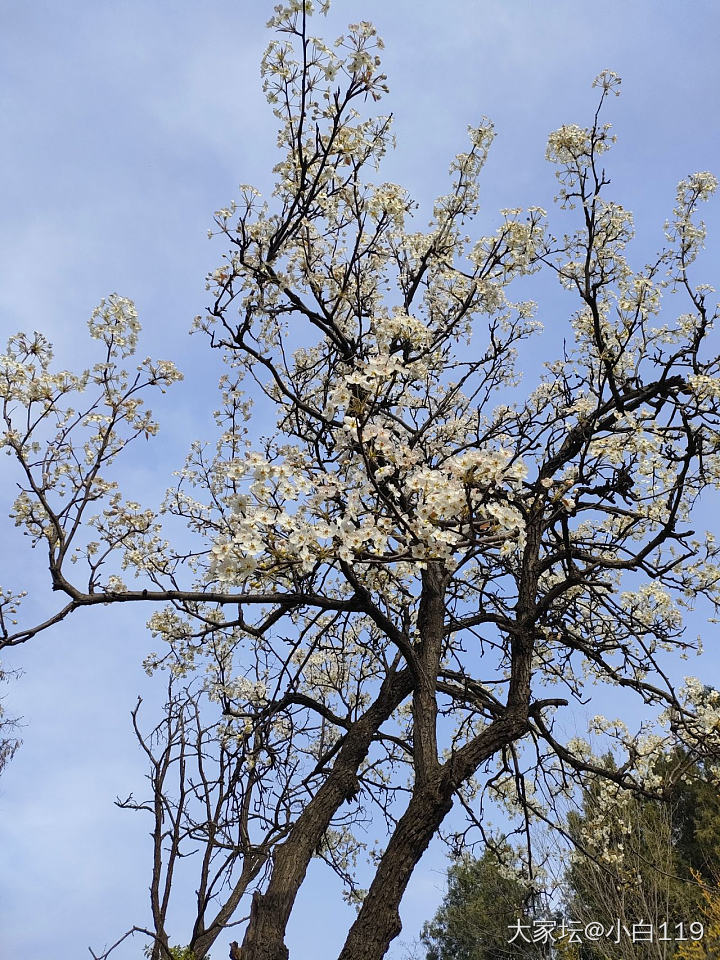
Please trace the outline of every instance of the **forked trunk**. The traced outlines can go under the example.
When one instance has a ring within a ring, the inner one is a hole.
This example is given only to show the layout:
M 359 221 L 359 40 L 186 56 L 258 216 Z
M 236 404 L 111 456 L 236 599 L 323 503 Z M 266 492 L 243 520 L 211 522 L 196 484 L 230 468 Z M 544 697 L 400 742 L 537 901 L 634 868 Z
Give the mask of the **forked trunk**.
M 385 954 L 391 942 L 401 931 L 399 908 L 405 890 L 414 869 L 452 806 L 454 794 L 446 787 L 438 784 L 435 789 L 428 788 L 413 796 L 392 837 L 359 914 L 348 935 L 338 960 L 380 960 Z
M 409 671 L 406 669 L 386 680 L 376 700 L 353 726 L 346 736 L 330 775 L 302 812 L 287 840 L 274 851 L 272 874 L 264 895 L 257 892 L 253 898 L 250 918 L 241 947 L 241 960 L 288 960 L 289 954 L 284 942 L 285 932 L 292 908 L 310 862 L 333 818 L 342 804 L 354 797 L 358 787 L 357 772 L 378 730 L 410 692 L 412 686 Z

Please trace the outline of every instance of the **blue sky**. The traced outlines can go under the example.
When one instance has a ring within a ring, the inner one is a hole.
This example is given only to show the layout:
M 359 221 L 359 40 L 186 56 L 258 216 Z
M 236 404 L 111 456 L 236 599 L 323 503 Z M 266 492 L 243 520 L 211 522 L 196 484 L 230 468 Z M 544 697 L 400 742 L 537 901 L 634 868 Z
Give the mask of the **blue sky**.
M 199 339 L 186 336 L 193 317 L 205 306 L 204 275 L 219 262 L 223 245 L 206 239 L 212 212 L 232 199 L 240 182 L 267 189 L 275 156 L 274 119 L 262 96 L 258 70 L 272 2 L 116 0 L 0 0 L 0 339 L 19 329 L 40 329 L 54 340 L 59 363 L 80 367 L 89 357 L 85 321 L 101 297 L 115 291 L 135 299 L 144 325 L 141 353 L 174 359 L 187 378 L 156 405 L 162 435 L 128 463 L 122 477 L 127 492 L 157 503 L 191 440 L 209 432 L 218 361 Z M 337 0 L 323 31 L 333 38 L 349 20 L 371 19 L 383 35 L 398 149 L 387 161 L 382 177 L 405 184 L 427 210 L 434 195 L 445 192 L 447 162 L 465 143 L 465 128 L 484 114 L 495 122 L 497 137 L 483 180 L 482 231 L 492 229 L 499 207 L 534 204 L 550 207 L 556 184 L 543 153 L 548 132 L 565 122 L 589 123 L 596 102 L 591 79 L 606 66 L 623 76 L 623 96 L 608 109 L 620 140 L 609 160 L 613 197 L 635 211 L 640 262 L 662 243 L 662 225 L 672 208 L 675 182 L 693 170 L 720 170 L 720 135 L 715 108 L 720 91 L 720 65 L 716 50 L 720 13 L 716 0 L 679 4 L 661 0 L 608 0 L 602 5 L 566 0 L 384 0 Z M 0 955 L 14 958 L 72 960 L 109 941 L 146 915 L 148 846 L 144 823 L 112 806 L 113 797 L 141 787 L 144 768 L 130 731 L 129 712 L 139 692 L 153 696 L 139 663 L 150 647 L 141 610 L 80 616 L 5 658 L 6 665 L 22 667 L 25 676 L 8 691 L 8 710 L 25 716 L 24 747 L 0 782 Z M 314 868 L 290 940 L 296 959 L 332 956 L 349 919 L 331 880 Z M 53 608 L 40 555 L 32 554 L 10 523 L 5 524 L 0 584 L 31 589 L 28 617 Z M 442 888 L 442 851 L 433 849 L 421 866 L 405 901 L 403 940 L 411 941 L 437 904 Z M 712 282 L 720 249 L 720 203 L 706 210 L 710 235 L 702 279 Z M 553 338 L 567 320 L 562 297 L 550 294 L 538 313 Z M 9 460 L 3 459 L 0 492 L 9 506 L 13 481 Z M 117 951 L 118 960 L 140 956 L 138 941 Z M 226 956 L 224 942 L 213 955 Z

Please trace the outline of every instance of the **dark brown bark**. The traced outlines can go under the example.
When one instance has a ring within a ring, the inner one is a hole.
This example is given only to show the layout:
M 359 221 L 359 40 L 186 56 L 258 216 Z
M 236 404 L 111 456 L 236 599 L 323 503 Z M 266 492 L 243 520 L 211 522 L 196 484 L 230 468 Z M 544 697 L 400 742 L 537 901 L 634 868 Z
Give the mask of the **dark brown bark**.
M 445 593 L 446 577 L 439 564 L 429 564 L 422 577 L 422 586 L 417 623 L 419 639 L 416 661 L 416 674 L 413 695 L 413 751 L 416 781 L 421 782 L 434 774 L 438 767 L 437 732 L 437 684 L 445 632 Z
M 439 775 L 415 791 L 389 842 L 359 914 L 348 935 L 338 960 L 381 960 L 393 939 L 400 933 L 402 926 L 399 913 L 400 904 L 412 873 L 452 806 L 457 787 L 477 770 L 482 763 L 527 731 L 527 721 L 517 717 L 507 717 L 494 722 L 461 751 L 443 765 Z
M 400 932 L 402 926 L 399 913 L 399 906 L 412 872 L 452 805 L 453 796 L 437 782 L 420 792 L 414 794 L 389 843 L 359 914 L 348 935 L 338 960 L 375 960 L 384 956 L 390 943 Z
M 439 639 L 444 633 L 444 582 L 438 569 L 429 568 L 424 575 L 418 626 L 420 632 L 419 669 L 413 696 L 415 772 L 416 776 L 413 795 L 387 846 L 362 907 L 339 956 L 339 960 L 382 960 L 391 942 L 401 932 L 400 903 L 413 871 L 451 808 L 458 787 L 475 773 L 483 763 L 527 733 L 531 694 L 530 687 L 534 641 L 534 624 L 541 510 L 528 525 L 516 611 L 516 626 L 511 639 L 511 672 L 507 703 L 503 714 L 440 766 L 437 756 L 436 724 L 437 714 L 436 688 L 442 647 Z
M 241 960 L 288 960 L 289 953 L 284 941 L 285 930 L 296 897 L 312 857 L 338 809 L 355 795 L 358 786 L 357 773 L 379 728 L 411 691 L 412 683 L 408 668 L 386 679 L 376 700 L 353 726 L 345 738 L 332 770 L 327 779 L 300 815 L 287 840 L 275 849 L 271 876 L 265 894 L 256 893 L 253 899 L 250 918 L 241 949 Z
M 249 864 L 234 887 L 232 892 L 220 909 L 208 928 L 194 931 L 192 940 L 189 945 L 197 957 L 202 958 L 209 954 L 209 952 L 230 921 L 239 903 L 251 882 L 255 879 L 265 862 L 264 858 L 258 858 L 256 862 Z

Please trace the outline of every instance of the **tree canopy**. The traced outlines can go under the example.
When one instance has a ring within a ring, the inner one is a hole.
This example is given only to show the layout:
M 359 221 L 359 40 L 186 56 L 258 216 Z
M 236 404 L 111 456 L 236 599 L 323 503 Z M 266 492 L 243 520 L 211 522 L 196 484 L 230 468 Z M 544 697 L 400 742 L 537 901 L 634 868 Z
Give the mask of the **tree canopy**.
M 720 478 L 720 362 L 710 339 L 718 308 L 692 269 L 705 235 L 699 211 L 718 183 L 705 171 L 680 182 L 662 250 L 644 267 L 631 265 L 632 215 L 608 195 L 607 155 L 614 141 L 604 113 L 621 80 L 608 70 L 596 78 L 597 106 L 588 126 L 565 125 L 549 135 L 547 153 L 559 182 L 560 231 L 554 236 L 542 208 L 503 210 L 491 235 L 471 234 L 480 196 L 479 178 L 495 134 L 485 118 L 469 129 L 467 146 L 451 161 L 449 188 L 436 200 L 429 228 L 419 230 L 408 191 L 376 176 L 392 140 L 390 118 L 376 112 L 386 88 L 375 27 L 361 21 L 331 45 L 312 32 L 312 0 L 291 0 L 278 6 L 270 24 L 276 33 L 262 61 L 265 92 L 279 123 L 275 189 L 266 200 L 250 185 L 214 218 L 228 251 L 208 279 L 209 309 L 194 325 L 225 358 L 216 442 L 196 442 L 161 511 L 124 498 L 112 471 L 127 445 L 158 430 L 143 398 L 181 379 L 172 361 L 146 359 L 125 370 L 137 347 L 140 323 L 133 302 L 114 294 L 100 304 L 88 324 L 100 352 L 94 367 L 78 373 L 53 369 L 51 344 L 39 333 L 12 336 L 0 363 L 4 446 L 19 468 L 21 489 L 11 515 L 46 552 L 58 611 L 42 623 L 12 623 L 21 593 L 5 589 L 0 602 L 2 644 L 16 647 L 84 607 L 130 603 L 154 606 L 147 625 L 161 647 L 146 660 L 149 671 L 168 668 L 176 679 L 196 673 L 223 720 L 216 734 L 233 761 L 234 891 L 251 905 L 241 944 L 241 960 L 287 960 L 286 926 L 312 857 L 321 855 L 342 878 L 359 908 L 338 960 L 378 960 L 401 930 L 399 905 L 413 871 L 454 805 L 484 832 L 483 803 L 499 797 L 526 819 L 556 820 L 556 807 L 591 778 L 648 796 L 661 787 L 654 763 L 673 738 L 698 757 L 715 751 L 720 707 L 698 681 L 678 682 L 674 656 L 696 646 L 684 632 L 684 611 L 698 601 L 717 605 L 718 548 L 712 535 L 695 532 L 696 505 Z M 509 296 L 514 282 L 542 272 L 554 275 L 573 297 L 564 349 L 547 363 L 535 387 L 521 393 L 517 352 L 540 335 L 536 304 Z M 592 730 L 618 757 L 612 770 L 581 739 L 564 734 L 573 703 L 604 687 L 634 695 L 654 719 L 637 730 L 598 715 Z M 382 825 L 383 841 L 370 871 L 356 868 L 366 819 Z M 205 954 L 226 926 L 227 916 L 204 923 L 201 912 L 188 949 Z M 155 933 L 152 957 L 168 959 L 169 946 Z
M 717 882 L 720 871 L 720 806 L 715 773 L 708 774 L 683 753 L 674 751 L 661 758 L 657 771 L 672 784 L 664 800 L 649 799 L 627 792 L 609 798 L 600 779 L 585 788 L 580 808 L 568 813 L 568 831 L 574 847 L 555 849 L 545 870 L 528 879 L 514 850 L 508 844 L 487 846 L 479 858 L 465 856 L 450 863 L 446 893 L 434 918 L 422 929 L 427 960 L 497 960 L 501 958 L 546 956 L 550 948 L 542 938 L 542 923 L 551 924 L 554 955 L 565 960 L 625 960 L 630 949 L 634 958 L 709 957 L 716 945 L 718 912 Z M 647 924 L 651 939 L 632 941 L 633 930 L 640 923 Z M 670 778 L 680 764 L 684 769 L 683 779 Z M 572 939 L 563 930 L 563 925 L 576 931 Z
M 668 785 L 662 801 L 625 793 L 609 798 L 599 781 L 584 791 L 581 810 L 569 813 L 569 832 L 577 846 L 565 875 L 565 905 L 568 915 L 584 924 L 599 921 L 610 928 L 614 922 L 631 931 L 640 920 L 651 926 L 652 939 L 634 944 L 635 956 L 661 959 L 682 955 L 684 946 L 706 940 L 696 934 L 705 912 L 706 893 L 720 869 L 720 806 L 715 769 L 706 771 L 683 751 L 670 751 L 657 762 L 656 771 Z M 623 959 L 627 954 L 628 941 L 620 936 L 617 942 L 585 943 L 576 955 L 583 960 Z
M 517 938 L 512 944 L 513 930 L 519 922 L 528 927 L 533 913 L 532 892 L 511 848 L 505 844 L 501 849 L 487 848 L 478 859 L 466 856 L 456 859 L 448 869 L 447 890 L 442 903 L 432 920 L 424 925 L 421 938 L 427 960 L 506 960 L 511 957 L 539 960 L 545 955 L 541 944 L 533 944 Z

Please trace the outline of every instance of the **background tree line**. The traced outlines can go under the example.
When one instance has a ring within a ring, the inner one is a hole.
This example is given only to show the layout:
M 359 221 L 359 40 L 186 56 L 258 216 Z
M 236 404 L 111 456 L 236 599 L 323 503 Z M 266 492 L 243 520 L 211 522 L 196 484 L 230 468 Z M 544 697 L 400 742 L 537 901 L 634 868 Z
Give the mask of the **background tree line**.
M 608 802 L 599 780 L 584 791 L 580 808 L 568 813 L 568 836 L 576 845 L 550 865 L 551 871 L 529 878 L 512 846 L 507 843 L 487 846 L 479 857 L 461 856 L 449 866 L 446 895 L 433 919 L 422 928 L 422 955 L 425 960 L 496 960 L 554 958 L 561 960 L 626 960 L 628 956 L 650 960 L 701 960 L 718 957 L 720 938 L 720 798 L 714 773 L 680 749 L 666 755 L 658 766 L 667 786 L 664 800 L 649 800 L 626 794 Z M 607 930 L 617 923 L 631 931 L 634 923 L 652 924 L 653 940 L 632 942 L 630 937 L 607 936 L 595 942 L 569 943 L 569 937 L 557 939 L 553 949 L 515 936 L 518 922 L 528 927 L 523 937 L 533 938 L 533 921 L 550 918 L 560 926 L 563 918 L 577 922 L 581 932 L 587 924 L 600 921 Z M 704 923 L 703 939 L 692 940 L 688 926 L 695 921 Z M 678 781 L 672 774 L 681 766 L 685 776 Z

